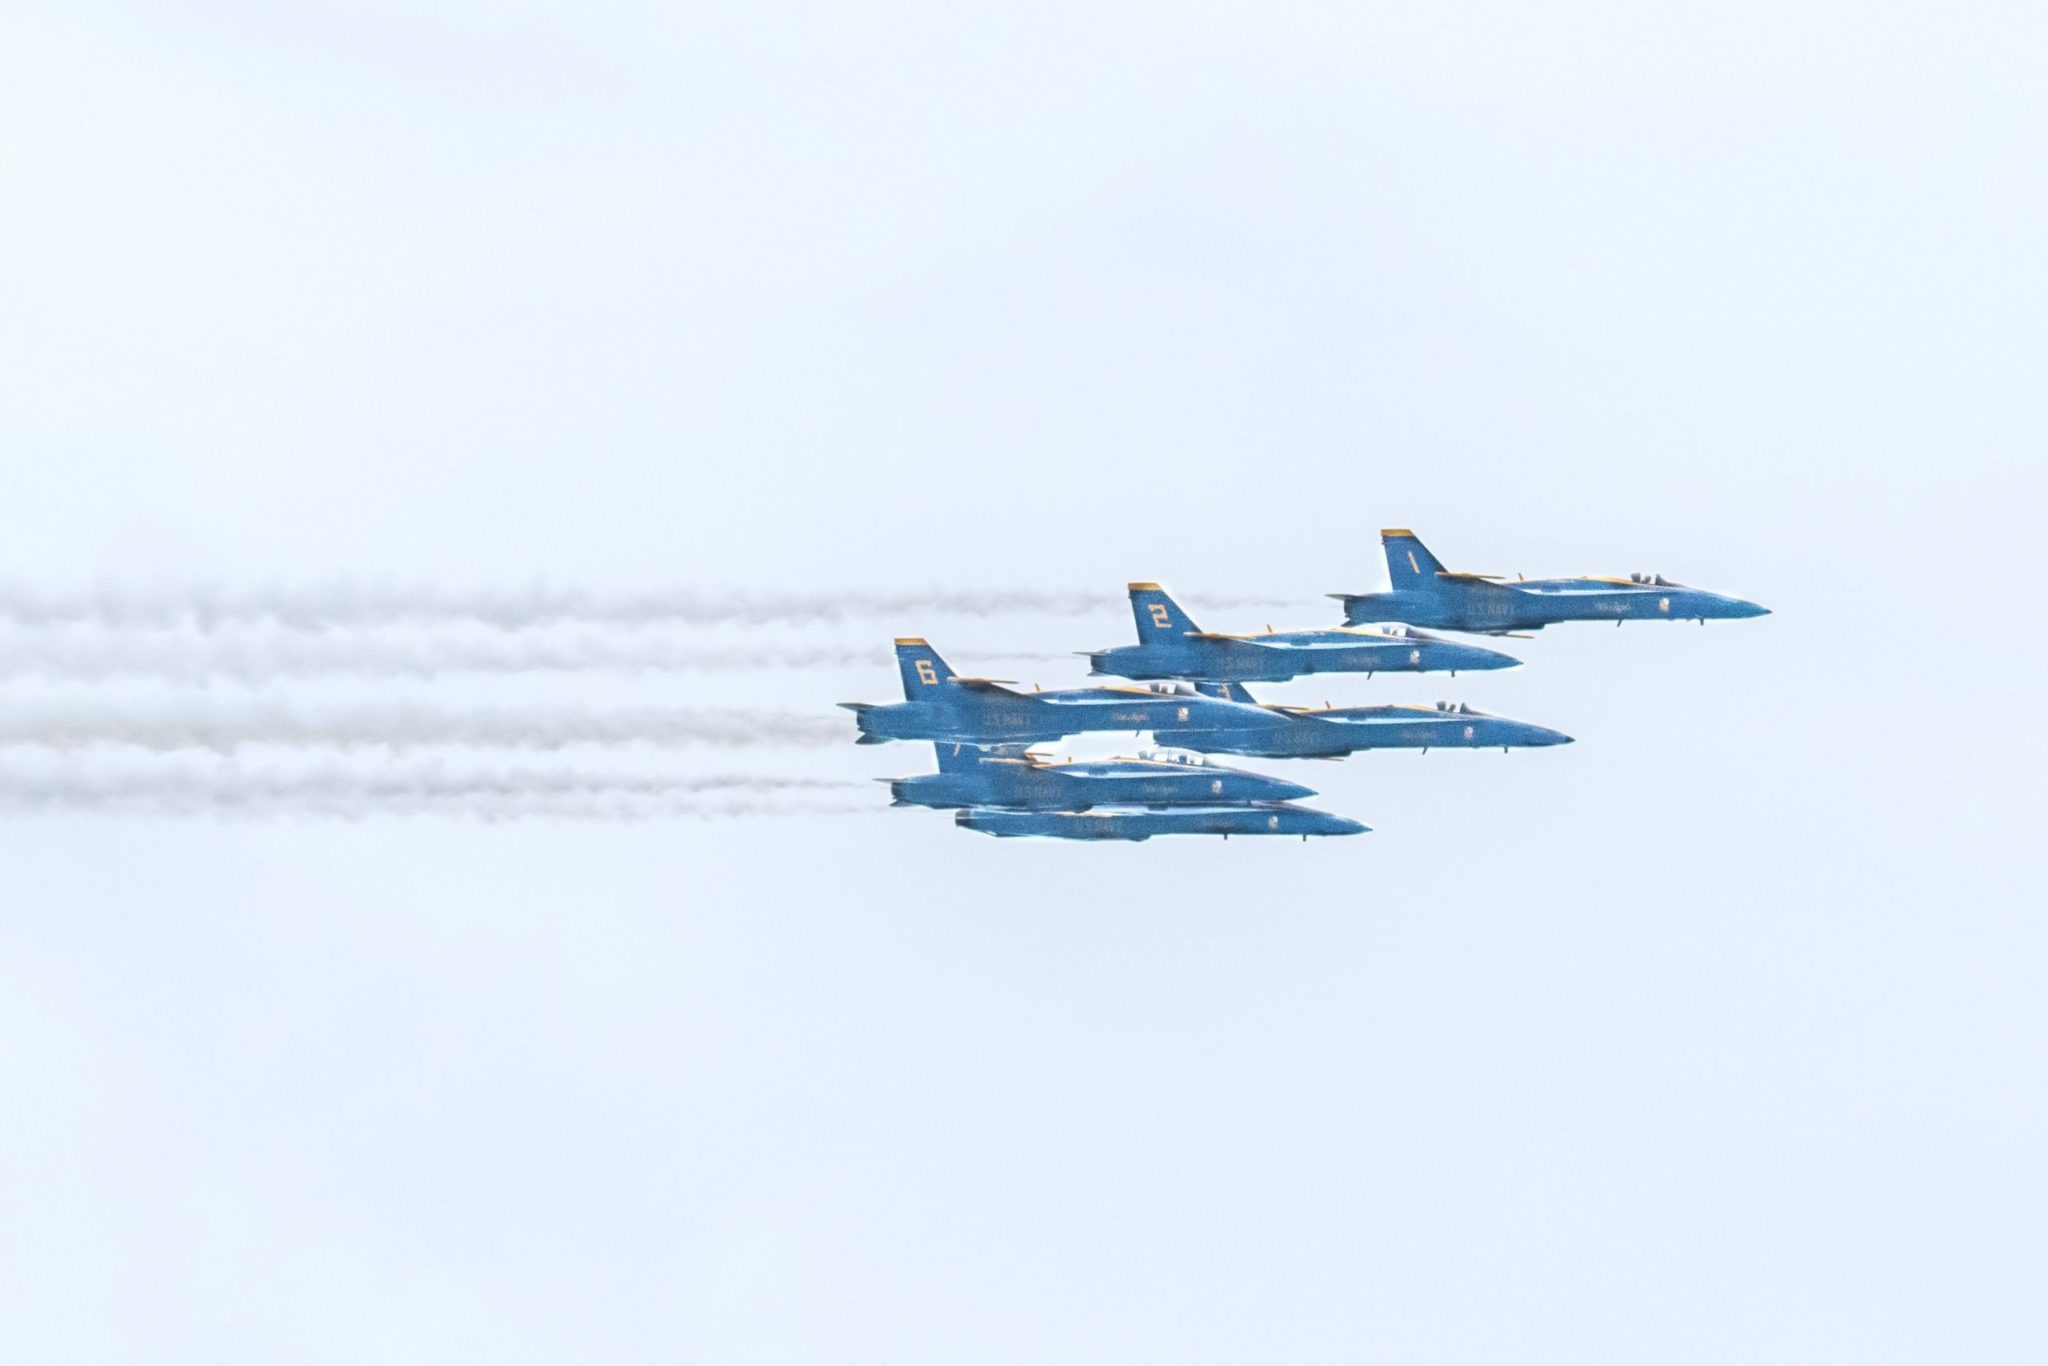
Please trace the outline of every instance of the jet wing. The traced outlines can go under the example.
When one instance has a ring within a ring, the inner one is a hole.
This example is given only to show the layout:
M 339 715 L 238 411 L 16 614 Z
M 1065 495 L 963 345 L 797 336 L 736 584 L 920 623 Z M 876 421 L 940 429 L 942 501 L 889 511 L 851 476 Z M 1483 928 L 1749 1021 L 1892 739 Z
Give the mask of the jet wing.
M 1360 648 L 1360 635 L 1386 642 L 1391 646 L 1405 645 L 1406 640 L 1402 638 L 1355 631 L 1351 631 L 1335 638 L 1284 642 L 1276 643 L 1273 648 L 1291 651 L 1311 651 L 1352 650 Z M 1333 628 L 1332 635 L 1337 635 Z
M 1490 584 L 1504 582 L 1504 576 L 1485 575 L 1473 573 L 1439 570 L 1436 577 L 1450 580 L 1473 583 Z
M 1052 706 L 1085 708 L 1094 707 L 1130 705 L 1134 702 L 1166 702 L 1174 700 L 1170 695 L 1154 693 L 1144 689 L 1123 689 L 1101 688 L 1073 692 L 1061 691 L 1027 694 L 1032 700 Z M 1129 699 L 1106 697 L 1106 693 L 1125 693 Z
M 956 676 L 948 680 L 954 685 L 973 692 L 1014 695 L 1010 685 L 1015 681 Z

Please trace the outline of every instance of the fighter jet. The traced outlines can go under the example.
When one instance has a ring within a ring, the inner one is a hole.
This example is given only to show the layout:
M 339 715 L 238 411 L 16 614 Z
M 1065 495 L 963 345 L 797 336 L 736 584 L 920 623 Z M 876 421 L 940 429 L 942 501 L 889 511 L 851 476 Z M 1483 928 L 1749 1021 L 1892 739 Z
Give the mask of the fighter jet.
M 1305 674 L 1449 671 L 1511 668 L 1520 661 L 1496 651 L 1441 639 L 1401 624 L 1374 629 L 1356 626 L 1258 634 L 1223 634 L 1203 631 L 1156 583 L 1130 583 L 1128 589 L 1140 643 L 1090 652 L 1091 672 L 1140 679 L 1197 679 L 1221 681 L 1284 681 Z
M 1438 702 L 1434 707 L 1389 705 L 1315 709 L 1253 703 L 1241 684 L 1196 684 L 1207 695 L 1249 704 L 1281 722 L 1277 725 L 1241 730 L 1176 725 L 1155 727 L 1154 736 L 1158 743 L 1205 752 L 1265 757 L 1340 758 L 1365 749 L 1499 748 L 1550 746 L 1572 743 L 1571 736 L 1540 726 L 1485 714 L 1462 703 Z
M 1215 727 L 1234 731 L 1283 724 L 1260 708 L 1199 694 L 1187 683 L 1096 687 L 1022 693 L 998 680 L 959 677 L 922 638 L 899 638 L 894 642 L 907 701 L 897 704 L 840 703 L 857 715 L 858 743 L 873 744 L 895 739 L 990 744 L 1051 741 L 1086 732 L 1153 730 L 1163 725 Z
M 1053 762 L 1018 746 L 979 747 L 961 744 L 936 743 L 938 772 L 888 781 L 896 804 L 942 808 L 975 807 L 1076 811 L 1107 805 L 1214 805 L 1253 802 L 1280 802 L 1316 795 L 1303 785 L 1214 764 L 1198 755 L 1166 752 L 1103 761 Z
M 1497 576 L 1447 571 L 1409 529 L 1386 529 L 1381 534 L 1393 588 L 1386 592 L 1329 595 L 1342 600 L 1347 624 L 1394 621 L 1415 625 L 1493 634 L 1536 629 L 1563 621 L 1648 619 L 1700 621 L 1768 615 L 1768 609 L 1754 603 L 1679 585 L 1653 573 L 1637 573 L 1624 578 L 1600 577 L 1507 581 Z
M 1079 812 L 1033 811 L 972 807 L 955 812 L 955 823 L 962 827 L 1002 837 L 1038 836 L 1068 839 L 1141 841 L 1157 835 L 1188 834 L 1300 835 L 1305 840 L 1311 835 L 1347 835 L 1367 832 L 1368 827 L 1348 818 L 1282 803 L 1206 807 L 1156 806 L 1099 807 Z

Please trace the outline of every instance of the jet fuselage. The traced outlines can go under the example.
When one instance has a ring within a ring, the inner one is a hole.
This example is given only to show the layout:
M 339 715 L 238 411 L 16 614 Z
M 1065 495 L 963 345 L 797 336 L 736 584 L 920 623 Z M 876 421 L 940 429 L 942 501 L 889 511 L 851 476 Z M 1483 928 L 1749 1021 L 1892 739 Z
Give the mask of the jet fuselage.
M 943 696 L 900 703 L 854 707 L 862 741 L 921 740 L 982 744 L 1050 742 L 1082 733 L 1156 730 L 1163 726 L 1206 725 L 1236 727 L 1272 724 L 1248 713 L 1257 709 L 1189 693 L 1164 693 L 1141 687 L 1105 687 L 1022 693 L 948 680 L 938 686 Z
M 941 808 L 982 806 L 1075 811 L 1103 805 L 1207 805 L 1248 802 L 1281 802 L 1315 795 L 1313 790 L 1296 783 L 1198 761 L 1158 758 L 1056 763 L 1028 757 L 973 758 L 977 751 L 966 749 L 967 762 L 941 754 L 942 771 L 891 781 L 891 793 L 897 802 Z
M 1514 667 L 1520 662 L 1497 651 L 1446 640 L 1400 626 L 1377 630 L 1349 626 L 1228 638 L 1184 636 L 1176 639 L 1145 638 L 1143 643 L 1090 652 L 1091 672 L 1135 679 L 1196 679 L 1237 682 L 1282 681 L 1312 674 L 1488 670 Z
M 1545 747 L 1570 743 L 1572 737 L 1548 728 L 1474 711 L 1462 704 L 1440 704 L 1436 707 L 1393 705 L 1319 709 L 1298 709 L 1259 704 L 1259 708 L 1281 719 L 1279 724 L 1257 729 L 1162 728 L 1154 732 L 1158 743 L 1205 752 L 1261 757 L 1336 758 L 1365 750 L 1394 749 Z
M 1400 622 L 1418 626 L 1476 632 L 1525 631 L 1571 621 L 1672 620 L 1738 619 L 1766 615 L 1769 610 L 1747 601 L 1659 581 L 1639 582 L 1630 579 L 1580 578 L 1493 583 L 1444 578 L 1433 587 L 1341 595 L 1347 623 Z
M 1189 834 L 1230 835 L 1347 835 L 1367 832 L 1368 827 L 1342 816 L 1282 804 L 1209 807 L 1100 807 L 1081 812 L 1052 812 L 970 808 L 955 813 L 956 825 L 1002 837 L 1046 837 L 1082 840 L 1145 840 L 1157 835 Z

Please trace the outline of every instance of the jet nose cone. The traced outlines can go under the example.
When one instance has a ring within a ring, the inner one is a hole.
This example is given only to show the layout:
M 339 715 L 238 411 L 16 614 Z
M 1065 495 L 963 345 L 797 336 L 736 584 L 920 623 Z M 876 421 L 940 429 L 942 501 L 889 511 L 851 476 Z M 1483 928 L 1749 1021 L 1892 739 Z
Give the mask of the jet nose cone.
M 1355 835 L 1369 832 L 1371 828 L 1356 820 L 1339 816 L 1329 816 L 1326 821 L 1324 833 L 1335 835 Z
M 1310 798 L 1317 795 L 1315 790 L 1299 784 L 1283 780 L 1274 779 L 1270 781 L 1273 789 L 1278 795 L 1277 800 L 1290 801 Z
M 1459 668 L 1478 670 L 1493 670 L 1519 667 L 1523 662 L 1512 656 L 1482 647 L 1460 646 L 1462 661 Z
M 1699 608 L 1695 614 L 1702 618 L 1739 619 L 1771 615 L 1771 610 L 1757 603 L 1731 597 L 1704 593 L 1698 598 Z M 1685 614 L 1675 609 L 1672 614 L 1675 618 Z
M 1516 726 L 1510 735 L 1505 735 L 1496 743 L 1517 745 L 1524 747 L 1547 747 L 1574 743 L 1574 737 L 1560 731 L 1532 724 L 1522 723 Z

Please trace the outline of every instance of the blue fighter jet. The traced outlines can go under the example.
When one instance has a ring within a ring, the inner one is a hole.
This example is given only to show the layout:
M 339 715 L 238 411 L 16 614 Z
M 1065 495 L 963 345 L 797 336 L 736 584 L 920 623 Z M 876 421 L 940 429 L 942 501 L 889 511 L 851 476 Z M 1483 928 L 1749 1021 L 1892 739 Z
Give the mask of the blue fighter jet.
M 1282 803 L 1195 807 L 1099 807 L 1080 812 L 1026 811 L 980 807 L 959 810 L 954 817 L 958 826 L 1002 837 L 1034 836 L 1084 840 L 1145 840 L 1156 835 L 1187 834 L 1301 835 L 1346 835 L 1366 832 L 1369 828 L 1352 819 Z
M 1097 687 L 1021 693 L 997 680 L 961 677 L 921 638 L 898 638 L 895 643 L 906 701 L 898 704 L 840 703 L 856 714 L 860 743 L 872 744 L 894 739 L 987 744 L 1045 742 L 1087 732 L 1153 730 L 1166 725 L 1253 729 L 1281 723 L 1262 709 L 1197 693 L 1187 683 Z
M 1508 582 L 1496 576 L 1447 571 L 1410 530 L 1389 528 L 1381 533 L 1392 586 L 1389 592 L 1330 595 L 1343 601 L 1347 624 L 1396 621 L 1413 625 L 1495 634 L 1534 629 L 1565 621 L 1647 619 L 1700 621 L 1768 615 L 1768 609 L 1755 603 L 1686 587 L 1646 572 L 1623 578 L 1591 577 Z
M 941 808 L 978 807 L 1073 811 L 1111 805 L 1213 805 L 1255 802 L 1281 802 L 1315 795 L 1313 790 L 1295 783 L 1214 764 L 1197 755 L 1165 753 L 1100 761 L 1051 762 L 1018 746 L 983 747 L 937 743 L 938 772 L 889 781 L 895 804 Z
M 1339 758 L 1366 749 L 1499 748 L 1551 746 L 1571 743 L 1572 737 L 1544 727 L 1481 713 L 1462 703 L 1438 703 L 1434 707 L 1391 705 L 1315 709 L 1252 703 L 1254 708 L 1278 719 L 1281 724 L 1237 731 L 1227 727 L 1165 726 L 1154 728 L 1155 739 L 1161 744 L 1207 752 L 1262 757 Z M 1251 700 L 1241 684 L 1197 684 L 1204 694 L 1251 704 Z
M 1515 667 L 1519 660 L 1481 647 L 1444 640 L 1401 624 L 1377 629 L 1355 626 L 1259 634 L 1223 634 L 1203 631 L 1156 583 L 1131 583 L 1128 588 L 1140 643 L 1090 652 L 1091 672 L 1137 679 L 1197 679 L 1219 681 L 1282 681 L 1308 674 L 1479 670 Z

